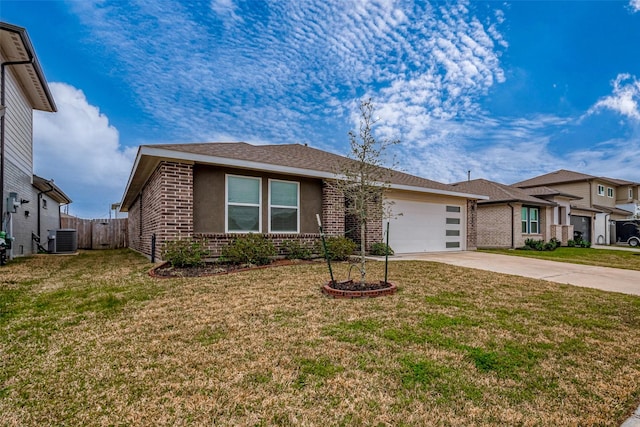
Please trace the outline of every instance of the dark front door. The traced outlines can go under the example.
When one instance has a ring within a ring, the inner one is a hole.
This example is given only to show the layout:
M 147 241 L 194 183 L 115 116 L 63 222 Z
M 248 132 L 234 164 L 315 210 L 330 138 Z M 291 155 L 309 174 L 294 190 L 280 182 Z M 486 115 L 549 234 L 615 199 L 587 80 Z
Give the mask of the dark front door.
M 591 242 L 591 219 L 590 217 L 571 215 L 570 218 L 570 222 L 574 227 L 574 239 L 579 236 L 584 240 Z

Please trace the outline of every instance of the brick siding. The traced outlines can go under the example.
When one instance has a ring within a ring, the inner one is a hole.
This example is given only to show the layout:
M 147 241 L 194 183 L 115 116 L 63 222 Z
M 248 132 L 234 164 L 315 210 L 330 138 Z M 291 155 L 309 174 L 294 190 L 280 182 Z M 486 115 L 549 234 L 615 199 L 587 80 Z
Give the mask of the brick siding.
M 322 223 L 324 232 L 328 235 L 341 236 L 345 235 L 345 197 L 341 190 L 331 183 L 330 181 L 324 180 L 322 184 Z
M 129 247 L 146 255 L 151 256 L 152 235 L 156 234 L 156 246 L 155 257 L 160 260 L 160 253 L 163 242 L 183 238 L 191 238 L 193 234 L 193 165 L 169 162 L 161 162 L 149 179 L 143 190 L 129 210 Z
M 265 234 L 266 238 L 272 242 L 278 251 L 278 255 L 282 256 L 286 255 L 286 251 L 284 250 L 283 243 L 287 241 L 297 241 L 303 246 L 314 250 L 320 238 L 320 234 L 312 233 L 307 234 Z M 230 233 L 196 233 L 193 238 L 200 239 L 204 239 L 208 250 L 210 251 L 212 257 L 218 257 L 221 253 L 221 249 L 231 243 L 234 239 L 246 236 L 246 234 Z
M 469 199 L 467 202 L 467 207 L 466 211 L 467 217 L 467 223 L 466 250 L 477 250 L 477 224 L 478 218 L 477 205 L 477 201 Z

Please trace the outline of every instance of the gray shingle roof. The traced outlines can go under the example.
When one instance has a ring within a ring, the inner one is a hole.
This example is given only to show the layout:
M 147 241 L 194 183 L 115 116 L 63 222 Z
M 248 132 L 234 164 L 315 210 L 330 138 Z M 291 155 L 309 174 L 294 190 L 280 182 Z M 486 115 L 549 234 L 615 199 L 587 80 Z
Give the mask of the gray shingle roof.
M 561 196 L 576 200 L 583 199 L 581 197 L 560 191 L 556 189 L 551 188 L 544 186 L 538 187 L 532 187 L 523 189 L 526 193 L 532 196 L 538 197 L 555 196 Z
M 502 203 L 513 202 L 521 202 L 536 205 L 553 206 L 555 204 L 530 195 L 525 191 L 519 188 L 514 187 L 483 179 L 476 179 L 469 181 L 464 181 L 453 184 L 453 188 L 457 188 L 461 191 L 469 192 L 488 196 L 490 200 L 481 200 L 477 202 L 480 204 Z
M 522 188 L 545 186 L 556 184 L 573 182 L 588 181 L 596 179 L 603 181 L 609 182 L 615 185 L 627 185 L 632 183 L 628 181 L 603 177 L 599 177 L 578 172 L 561 169 L 557 171 L 545 174 L 512 184 L 512 186 Z
M 209 143 L 148 145 L 147 147 L 164 149 L 207 156 L 225 158 L 270 164 L 274 165 L 292 167 L 331 173 L 338 173 L 343 169 L 342 165 L 347 164 L 352 161 L 345 157 L 325 151 L 299 144 L 253 145 L 242 142 L 236 143 Z M 454 188 L 450 185 L 397 171 L 393 171 L 389 179 L 392 184 L 404 185 L 459 192 L 460 190 Z

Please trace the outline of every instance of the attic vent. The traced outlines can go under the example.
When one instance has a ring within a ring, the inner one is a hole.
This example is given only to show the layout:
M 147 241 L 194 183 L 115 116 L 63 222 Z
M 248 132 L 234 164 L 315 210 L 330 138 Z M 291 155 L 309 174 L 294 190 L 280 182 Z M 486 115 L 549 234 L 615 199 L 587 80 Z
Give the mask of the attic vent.
M 73 229 L 57 229 L 55 230 L 49 230 L 48 243 L 48 249 L 50 253 L 73 253 L 77 251 L 77 230 Z

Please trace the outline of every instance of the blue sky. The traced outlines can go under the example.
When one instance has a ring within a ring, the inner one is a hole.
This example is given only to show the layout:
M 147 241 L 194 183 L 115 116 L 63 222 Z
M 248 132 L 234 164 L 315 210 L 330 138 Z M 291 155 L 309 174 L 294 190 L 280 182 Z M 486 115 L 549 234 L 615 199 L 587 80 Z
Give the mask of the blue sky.
M 242 141 L 253 143 L 300 143 L 346 155 L 349 130 L 356 127 L 358 100 L 371 96 L 378 110 L 377 136 L 401 139 L 396 155 L 402 170 L 449 184 L 466 178 L 469 169 L 472 177 L 511 183 L 562 168 L 640 182 L 640 0 L 608 1 L 499 1 L 445 2 L 337 0 L 259 1 L 252 0 L 134 1 L 83 0 L 69 1 L 1 0 L 0 19 L 27 29 L 59 108 L 59 113 L 34 113 L 35 174 L 53 179 L 74 200 L 69 213 L 88 218 L 108 216 L 110 203 L 120 202 L 138 145 L 171 142 Z

